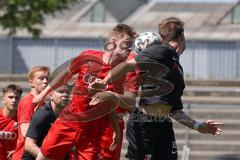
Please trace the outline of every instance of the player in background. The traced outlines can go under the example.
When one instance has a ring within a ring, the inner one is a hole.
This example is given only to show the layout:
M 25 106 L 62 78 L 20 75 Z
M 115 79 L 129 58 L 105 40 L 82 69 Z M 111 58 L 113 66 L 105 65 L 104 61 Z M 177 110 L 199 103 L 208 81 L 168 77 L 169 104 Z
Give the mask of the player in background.
M 51 101 L 47 102 L 36 111 L 33 115 L 30 122 L 26 136 L 25 147 L 25 151 L 22 160 L 35 160 L 39 151 L 43 141 L 49 130 L 56 119 L 61 112 L 64 107 L 68 104 L 69 100 L 69 91 L 67 87 L 68 86 L 61 86 L 55 91 L 51 92 L 50 97 Z M 68 156 L 64 159 L 68 160 Z
M 130 87 L 125 87 L 122 85 L 126 78 L 121 79 L 114 84 L 110 84 L 98 95 L 105 95 L 108 100 L 96 106 L 89 105 L 91 98 L 96 92 L 88 92 L 88 85 L 97 79 L 105 77 L 108 71 L 115 66 L 127 59 L 132 49 L 132 44 L 136 33 L 130 26 L 123 24 L 119 24 L 113 28 L 108 37 L 105 47 L 106 51 L 107 52 L 95 50 L 86 50 L 80 53 L 79 56 L 72 60 L 71 65 L 64 70 L 62 70 L 44 91 L 38 96 L 34 98 L 34 103 L 41 102 L 48 93 L 60 86 L 66 83 L 75 75 L 77 75 L 77 79 L 74 88 L 72 99 L 68 106 L 64 108 L 58 119 L 54 123 L 47 136 L 43 142 L 40 153 L 38 155 L 37 159 L 40 160 L 48 158 L 51 159 L 62 159 L 68 150 L 74 145 L 76 145 L 78 159 L 97 160 L 101 149 L 100 144 L 101 138 L 107 126 L 110 122 L 114 130 L 113 141 L 110 146 L 110 150 L 114 150 L 119 141 L 119 127 L 116 118 L 115 108 L 117 104 L 124 106 L 127 110 L 130 106 L 125 103 L 129 99 L 133 104 L 132 98 L 136 94 L 132 92 Z M 124 101 L 118 101 L 119 97 L 122 99 L 127 99 Z M 126 92 L 123 88 L 129 89 Z
M 48 67 L 44 66 L 35 66 L 29 71 L 28 76 L 29 84 L 31 88 L 30 93 L 29 93 L 22 98 L 19 103 L 17 116 L 18 128 L 18 136 L 17 145 L 13 156 L 13 160 L 21 160 L 23 155 L 24 151 L 25 138 L 27 130 L 29 126 L 30 120 L 36 108 L 36 105 L 32 103 L 34 96 L 39 95 L 48 84 L 48 79 L 50 71 Z
M 2 93 L 3 97 L 2 98 L 2 102 L 4 106 L 0 109 L 0 160 L 4 160 L 11 159 L 15 148 L 16 147 L 18 134 L 17 115 L 16 116 L 18 104 L 21 97 L 22 92 L 22 88 L 21 87 L 14 84 L 11 84 L 4 88 L 3 87 Z

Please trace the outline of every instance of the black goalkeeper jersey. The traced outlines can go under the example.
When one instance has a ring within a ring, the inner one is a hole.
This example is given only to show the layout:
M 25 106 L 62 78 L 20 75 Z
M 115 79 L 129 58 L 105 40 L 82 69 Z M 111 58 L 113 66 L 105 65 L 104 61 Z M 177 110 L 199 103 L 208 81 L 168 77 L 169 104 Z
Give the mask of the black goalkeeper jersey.
M 51 106 L 50 102 L 46 103 L 45 102 L 44 106 L 41 106 L 33 115 L 30 122 L 26 135 L 26 137 L 29 137 L 35 140 L 36 140 L 36 145 L 39 147 L 41 147 L 43 141 L 52 125 L 56 119 L 54 112 Z M 26 150 L 23 155 L 22 159 L 27 160 L 34 160 L 35 158 L 29 154 Z
M 178 110 L 183 108 L 181 97 L 183 93 L 185 86 L 183 75 L 183 71 L 182 67 L 179 62 L 179 57 L 174 48 L 169 45 L 165 44 L 156 44 L 150 46 L 141 52 L 135 59 L 140 69 L 140 82 L 141 89 L 143 94 L 140 97 L 140 106 L 145 106 L 158 103 L 168 104 L 173 106 L 173 110 Z

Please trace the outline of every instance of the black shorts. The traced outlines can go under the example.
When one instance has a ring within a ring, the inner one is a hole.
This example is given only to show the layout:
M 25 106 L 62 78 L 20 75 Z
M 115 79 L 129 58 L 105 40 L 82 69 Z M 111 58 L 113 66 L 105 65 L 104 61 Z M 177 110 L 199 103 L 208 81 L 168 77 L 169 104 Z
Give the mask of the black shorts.
M 131 117 L 127 123 L 126 137 L 129 143 L 127 152 L 126 157 L 131 160 L 143 160 L 147 159 L 156 160 L 177 160 L 178 156 L 177 151 L 177 147 L 176 143 L 171 119 L 170 118 L 160 119 L 155 119 L 149 115 L 146 122 L 146 115 L 137 110 L 129 116 Z M 152 118 L 154 121 L 150 122 Z

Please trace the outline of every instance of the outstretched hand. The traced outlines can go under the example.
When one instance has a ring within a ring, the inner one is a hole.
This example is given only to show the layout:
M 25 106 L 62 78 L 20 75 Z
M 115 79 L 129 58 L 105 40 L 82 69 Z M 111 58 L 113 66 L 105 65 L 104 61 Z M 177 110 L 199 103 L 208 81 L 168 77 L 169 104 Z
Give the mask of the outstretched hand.
M 208 120 L 204 122 L 199 126 L 198 130 L 200 133 L 207 134 L 211 134 L 216 136 L 220 134 L 222 131 L 222 129 L 217 126 L 221 126 L 225 124 L 221 122 L 217 122 L 213 120 Z
M 114 132 L 113 135 L 113 141 L 109 148 L 110 150 L 111 151 L 112 151 L 116 148 L 120 141 L 120 137 L 119 133 Z

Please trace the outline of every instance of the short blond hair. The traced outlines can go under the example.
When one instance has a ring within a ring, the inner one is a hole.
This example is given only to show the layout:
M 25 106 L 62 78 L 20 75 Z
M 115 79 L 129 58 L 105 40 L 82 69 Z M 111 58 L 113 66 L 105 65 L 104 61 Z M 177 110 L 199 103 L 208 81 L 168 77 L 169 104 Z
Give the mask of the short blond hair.
M 49 67 L 45 66 L 35 66 L 33 67 L 32 67 L 28 74 L 28 79 L 31 80 L 34 78 L 34 75 L 36 72 L 43 71 L 48 73 L 48 76 L 50 74 L 50 70 Z
M 117 24 L 112 30 L 109 34 L 107 38 L 107 42 L 109 42 L 111 38 L 116 37 L 118 39 L 122 38 L 125 35 L 129 35 L 131 39 L 132 42 L 135 38 L 137 34 L 137 33 L 134 29 L 134 28 L 126 24 Z

